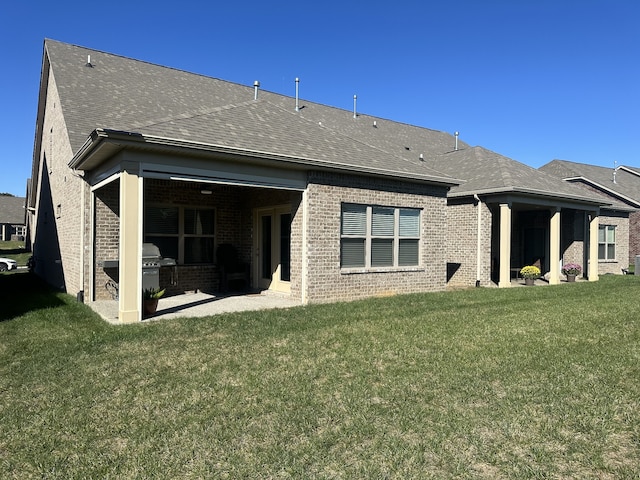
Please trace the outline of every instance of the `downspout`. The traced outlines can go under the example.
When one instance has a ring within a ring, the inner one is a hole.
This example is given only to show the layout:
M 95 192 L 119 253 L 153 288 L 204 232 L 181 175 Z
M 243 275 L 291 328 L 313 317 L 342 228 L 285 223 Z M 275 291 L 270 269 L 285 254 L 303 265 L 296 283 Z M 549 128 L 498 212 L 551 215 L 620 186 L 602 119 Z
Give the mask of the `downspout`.
M 308 299 L 308 237 L 307 231 L 308 225 L 308 211 L 309 205 L 308 192 L 309 188 L 308 185 L 302 193 L 302 261 L 302 265 L 301 272 L 302 276 L 301 281 L 301 301 L 303 305 L 307 305 Z
M 478 287 L 480 286 L 481 267 L 481 240 L 482 218 L 482 205 L 480 200 L 477 194 L 474 194 L 474 199 L 477 203 L 477 234 L 476 257 L 476 281 L 475 286 Z
M 80 290 L 77 294 L 77 301 L 84 304 L 85 283 L 85 264 L 84 266 L 85 258 L 85 232 L 86 200 L 85 183 L 81 179 L 81 198 L 80 239 Z

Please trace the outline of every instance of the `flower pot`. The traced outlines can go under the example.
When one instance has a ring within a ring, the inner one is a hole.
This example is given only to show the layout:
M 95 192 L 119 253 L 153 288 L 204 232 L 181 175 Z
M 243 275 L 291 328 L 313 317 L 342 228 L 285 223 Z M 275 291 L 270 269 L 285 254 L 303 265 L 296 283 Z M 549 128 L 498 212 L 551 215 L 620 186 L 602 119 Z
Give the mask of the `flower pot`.
M 145 299 L 143 302 L 143 312 L 145 317 L 150 316 L 156 313 L 158 303 L 158 299 Z
M 533 278 L 525 278 L 525 285 L 529 286 L 533 286 L 535 283 L 535 279 Z
M 575 282 L 576 278 L 576 274 L 566 274 L 567 280 L 567 282 Z

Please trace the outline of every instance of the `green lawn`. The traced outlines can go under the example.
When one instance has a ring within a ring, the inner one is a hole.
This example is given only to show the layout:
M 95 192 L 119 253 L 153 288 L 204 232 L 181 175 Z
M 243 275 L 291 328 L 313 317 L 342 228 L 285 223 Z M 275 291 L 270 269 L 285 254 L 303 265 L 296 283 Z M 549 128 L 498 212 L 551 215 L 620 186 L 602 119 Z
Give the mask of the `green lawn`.
M 603 276 L 599 282 L 507 289 L 476 289 L 435 294 L 411 295 L 347 303 L 110 327 L 72 297 L 50 292 L 24 273 L 0 276 L 0 290 L 5 295 L 0 320 L 0 478 L 344 478 L 367 479 L 449 478 L 622 479 L 640 477 L 640 276 Z
M 9 258 L 13 259 L 17 261 L 18 266 L 26 266 L 28 258 L 31 256 L 31 253 L 26 251 L 24 242 L 12 241 L 0 241 L 0 257 Z

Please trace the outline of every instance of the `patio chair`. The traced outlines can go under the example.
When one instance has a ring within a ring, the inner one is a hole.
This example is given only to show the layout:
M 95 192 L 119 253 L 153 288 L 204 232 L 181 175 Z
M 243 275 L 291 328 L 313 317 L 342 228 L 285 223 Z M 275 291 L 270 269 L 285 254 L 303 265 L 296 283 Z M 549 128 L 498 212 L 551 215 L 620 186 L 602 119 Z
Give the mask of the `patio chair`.
M 238 253 L 235 247 L 230 244 L 226 243 L 218 246 L 216 254 L 217 264 L 219 272 L 220 288 L 221 293 L 229 291 L 230 287 L 235 287 L 235 290 L 246 290 L 249 288 L 250 276 L 250 268 L 249 263 L 241 262 L 238 257 Z

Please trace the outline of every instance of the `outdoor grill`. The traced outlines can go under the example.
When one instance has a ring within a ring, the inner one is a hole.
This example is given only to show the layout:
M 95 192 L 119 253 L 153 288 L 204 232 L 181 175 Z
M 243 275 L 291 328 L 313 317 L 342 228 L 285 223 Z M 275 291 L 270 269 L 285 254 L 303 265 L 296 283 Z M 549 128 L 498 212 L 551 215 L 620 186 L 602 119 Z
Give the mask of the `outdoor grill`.
M 160 267 L 176 266 L 175 259 L 162 257 L 159 249 L 154 243 L 143 243 L 142 250 L 142 286 L 143 290 L 152 288 L 156 289 L 159 288 Z M 102 264 L 103 268 L 119 268 L 119 260 L 105 260 Z
M 159 288 L 160 267 L 176 266 L 176 260 L 169 258 L 163 258 L 158 247 L 152 243 L 143 243 L 142 254 L 142 284 L 143 290 L 152 288 L 157 289 Z

